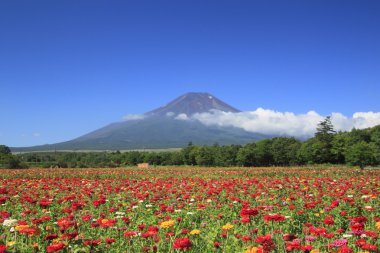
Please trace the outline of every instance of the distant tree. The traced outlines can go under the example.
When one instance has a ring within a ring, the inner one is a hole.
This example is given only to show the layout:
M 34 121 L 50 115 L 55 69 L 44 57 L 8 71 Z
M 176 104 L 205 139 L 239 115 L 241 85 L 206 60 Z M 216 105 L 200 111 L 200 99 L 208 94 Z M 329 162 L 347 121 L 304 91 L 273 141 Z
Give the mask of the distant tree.
M 181 150 L 181 154 L 183 158 L 183 161 L 185 165 L 195 165 L 196 163 L 195 157 L 198 149 L 200 148 L 198 147 L 193 145 L 192 142 L 189 142 L 187 146 Z
M 20 160 L 16 156 L 12 155 L 11 151 L 9 147 L 5 145 L 0 145 L 0 168 L 14 169 L 19 168 L 23 168 L 27 166 L 25 164 L 21 164 Z
M 9 147 L 5 145 L 0 145 L 0 155 L 6 155 L 11 154 L 11 151 Z
M 376 163 L 375 152 L 372 145 L 363 141 L 356 143 L 351 146 L 347 149 L 346 156 L 346 160 L 349 164 L 353 165 L 358 166 L 362 169 L 366 166 L 370 165 L 374 165 Z
M 315 138 L 323 143 L 331 143 L 336 132 L 331 121 L 331 117 L 329 116 L 328 115 L 325 119 L 318 124 L 316 133 L 315 134 Z
M 271 151 L 272 140 L 266 139 L 265 140 L 261 140 L 257 142 L 255 148 L 254 147 L 256 158 L 256 164 L 253 165 L 257 166 L 268 166 L 273 165 L 273 155 Z
M 320 148 L 317 146 L 321 143 L 315 138 L 311 138 L 306 141 L 302 143 L 297 155 L 298 160 L 299 164 L 312 164 L 317 163 L 319 162 L 321 158 L 319 157 L 318 152 Z
M 378 125 L 374 127 L 370 130 L 370 139 L 372 143 L 373 143 L 380 148 L 380 125 Z
M 202 146 L 204 147 L 200 147 L 195 154 L 195 160 L 198 166 L 214 166 L 214 147 Z
M 272 139 L 271 146 L 270 150 L 272 154 L 273 160 L 274 165 L 280 166 L 284 166 L 293 165 L 298 164 L 297 153 L 301 146 L 301 144 L 299 141 L 292 137 L 277 137 Z
M 348 133 L 346 132 L 338 132 L 334 137 L 332 143 L 331 152 L 333 156 L 333 160 L 336 162 L 334 163 L 343 164 L 345 163 L 345 154 L 347 146 L 348 138 Z
M 231 166 L 236 166 L 237 164 L 237 155 L 241 146 L 239 145 L 227 145 L 225 146 L 221 146 L 217 148 L 214 149 L 215 155 L 215 165 L 218 166 L 222 166 L 226 167 Z
M 184 164 L 184 160 L 183 155 L 181 151 L 175 151 L 171 152 L 171 165 L 182 165 Z
M 249 143 L 240 148 L 238 152 L 237 153 L 236 161 L 238 166 L 253 166 L 257 163 L 257 159 L 255 151 L 256 144 L 254 143 Z
M 336 131 L 335 131 L 332 123 L 331 122 L 331 118 L 332 117 L 328 116 L 318 124 L 316 133 L 315 134 L 315 138 L 317 142 L 314 146 L 314 152 L 318 157 L 315 159 L 320 163 L 329 163 L 334 162 L 334 157 L 332 151 L 332 144 Z

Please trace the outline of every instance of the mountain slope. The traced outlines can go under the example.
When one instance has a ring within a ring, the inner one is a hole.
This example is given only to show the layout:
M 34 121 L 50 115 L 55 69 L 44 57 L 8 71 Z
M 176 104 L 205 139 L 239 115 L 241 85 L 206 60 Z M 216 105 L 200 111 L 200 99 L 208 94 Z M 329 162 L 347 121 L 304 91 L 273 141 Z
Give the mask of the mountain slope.
M 115 150 L 169 148 L 177 148 L 186 146 L 190 141 L 197 145 L 211 145 L 215 143 L 223 144 L 243 144 L 261 139 L 269 137 L 261 134 L 248 132 L 240 128 L 212 126 L 207 126 L 196 120 L 179 120 L 175 118 L 180 114 L 186 114 L 188 117 L 195 113 L 199 113 L 206 112 L 210 110 L 219 110 L 229 112 L 238 112 L 238 110 L 232 107 L 208 93 L 188 93 L 181 96 L 164 106 L 146 113 L 142 119 L 134 120 L 130 120 L 114 123 L 69 141 L 53 144 L 44 145 L 25 148 L 12 148 L 12 151 L 32 151 L 55 150 Z

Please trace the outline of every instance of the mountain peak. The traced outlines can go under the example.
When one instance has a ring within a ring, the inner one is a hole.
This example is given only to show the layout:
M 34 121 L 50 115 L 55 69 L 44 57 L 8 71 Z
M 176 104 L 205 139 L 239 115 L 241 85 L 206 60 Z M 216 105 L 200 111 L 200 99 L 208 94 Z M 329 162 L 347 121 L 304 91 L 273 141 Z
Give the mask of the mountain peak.
M 234 108 L 217 98 L 211 94 L 204 92 L 189 92 L 182 95 L 172 101 L 166 105 L 146 113 L 146 115 L 158 115 L 162 116 L 169 113 L 180 114 L 185 114 L 188 116 L 198 113 L 208 112 L 211 110 L 218 110 L 228 112 L 238 112 L 240 111 Z

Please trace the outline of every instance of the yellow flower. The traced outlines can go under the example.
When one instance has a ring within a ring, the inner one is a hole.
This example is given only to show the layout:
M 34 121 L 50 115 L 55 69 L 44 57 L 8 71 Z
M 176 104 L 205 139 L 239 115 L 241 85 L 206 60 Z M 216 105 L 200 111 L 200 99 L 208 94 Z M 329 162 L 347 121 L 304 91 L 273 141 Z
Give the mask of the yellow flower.
M 234 226 L 229 223 L 228 223 L 222 227 L 222 230 L 229 230 L 233 228 Z
M 15 230 L 18 231 L 22 229 L 29 228 L 29 225 L 19 225 L 15 227 Z
M 39 245 L 38 243 L 34 243 L 32 246 L 33 249 L 36 250 L 38 249 Z
M 193 229 L 190 233 L 192 235 L 198 235 L 202 232 L 201 231 L 197 229 Z
M 6 246 L 9 247 L 13 246 L 16 242 L 17 241 L 10 241 L 6 243 Z
M 318 250 L 320 249 L 314 249 L 309 252 L 311 253 L 320 253 L 322 252 Z
M 160 227 L 163 228 L 169 228 L 175 225 L 175 221 L 173 220 L 167 220 L 169 221 L 165 221 L 160 224 Z
M 321 215 L 319 213 L 315 213 L 315 216 L 319 217 Z
M 246 253 L 255 253 L 259 250 L 258 249 L 257 247 L 252 247 L 250 248 L 249 248 L 245 251 L 243 252 Z
M 376 227 L 376 228 L 380 230 L 380 221 L 378 223 L 377 221 L 375 225 Z

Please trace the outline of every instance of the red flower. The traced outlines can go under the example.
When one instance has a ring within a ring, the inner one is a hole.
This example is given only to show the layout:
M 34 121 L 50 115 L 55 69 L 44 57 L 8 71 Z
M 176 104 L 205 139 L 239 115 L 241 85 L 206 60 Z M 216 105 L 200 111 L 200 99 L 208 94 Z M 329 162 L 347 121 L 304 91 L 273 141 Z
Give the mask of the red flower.
M 175 249 L 184 250 L 189 250 L 192 245 L 192 242 L 187 238 L 177 238 L 173 244 L 173 248 Z
M 128 231 L 124 233 L 124 237 L 130 237 L 138 235 L 138 232 L 136 231 Z
M 365 245 L 361 246 L 361 248 L 366 250 L 373 251 L 377 251 L 378 249 L 379 248 L 375 245 L 371 244 L 363 244 Z
M 264 220 L 267 221 L 277 221 L 277 222 L 285 220 L 285 216 L 284 216 L 280 214 L 267 214 L 264 216 Z
M 44 199 L 43 199 L 39 201 L 39 205 L 44 208 L 48 207 L 52 202 L 48 200 Z
M 258 214 L 258 210 L 257 209 L 249 208 L 244 208 L 240 211 L 240 215 L 243 216 L 256 216 Z
M 6 245 L 0 244 L 0 253 L 5 253 L 6 251 Z
M 146 238 L 153 237 L 158 233 L 155 231 L 148 231 L 146 232 L 141 234 L 141 237 Z
M 253 239 L 249 236 L 244 236 L 241 238 L 243 239 L 241 240 L 247 242 L 245 241 L 250 241 Z
M 65 244 L 61 242 L 60 243 L 54 244 L 47 246 L 47 252 L 57 252 L 64 249 L 65 248 Z
M 214 242 L 213 244 L 215 248 L 219 248 L 221 246 L 221 242 L 216 242 L 218 241 Z
M 297 236 L 292 234 L 285 234 L 284 236 L 283 234 L 283 239 L 286 241 L 291 241 L 297 238 Z
M 96 246 L 101 243 L 101 239 L 97 239 L 99 240 L 92 240 L 84 241 L 84 243 L 85 245 Z
M 115 238 L 105 238 L 105 242 L 108 244 L 111 244 L 117 241 L 116 240 Z
M 333 216 L 326 216 L 326 217 L 323 222 L 324 224 L 329 225 L 334 225 L 334 221 Z
M 56 234 L 49 234 L 45 236 L 45 240 L 52 240 L 58 238 L 58 235 Z
M 344 245 L 339 249 L 339 253 L 353 253 L 353 250 L 347 246 L 345 245 Z

